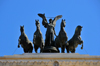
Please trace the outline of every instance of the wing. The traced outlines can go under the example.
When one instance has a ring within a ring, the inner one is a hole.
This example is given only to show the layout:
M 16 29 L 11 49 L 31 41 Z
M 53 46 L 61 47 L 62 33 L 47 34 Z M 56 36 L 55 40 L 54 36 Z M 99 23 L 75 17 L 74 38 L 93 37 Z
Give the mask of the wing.
M 56 22 L 57 20 L 63 17 L 61 16 L 63 15 L 59 15 L 55 17 L 53 21 L 53 24 L 55 28 Z
M 43 19 L 42 21 L 42 25 L 46 28 L 48 23 L 46 18 L 45 15 L 46 14 L 39 14 L 37 15 Z

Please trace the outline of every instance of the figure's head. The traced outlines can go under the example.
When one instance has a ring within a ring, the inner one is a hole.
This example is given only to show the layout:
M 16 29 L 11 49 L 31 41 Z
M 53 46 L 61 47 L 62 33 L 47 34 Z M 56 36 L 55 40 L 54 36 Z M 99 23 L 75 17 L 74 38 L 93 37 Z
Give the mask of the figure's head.
M 35 20 L 36 24 L 35 22 L 36 26 L 40 26 L 39 20 Z
M 75 34 L 81 35 L 81 32 L 83 27 L 79 25 L 76 27 Z
M 64 18 L 64 21 L 62 18 L 61 27 L 65 27 L 66 23 Z
M 52 23 L 52 19 L 49 19 L 49 23 Z
M 23 32 L 24 30 L 24 25 L 22 26 L 20 26 L 20 31 Z

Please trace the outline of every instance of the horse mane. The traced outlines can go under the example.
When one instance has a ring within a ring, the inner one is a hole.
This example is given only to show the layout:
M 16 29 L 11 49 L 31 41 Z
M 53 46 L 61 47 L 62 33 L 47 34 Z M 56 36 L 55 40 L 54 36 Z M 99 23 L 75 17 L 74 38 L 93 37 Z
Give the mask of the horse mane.
M 75 30 L 74 36 L 75 35 L 81 35 L 82 26 L 78 25 Z

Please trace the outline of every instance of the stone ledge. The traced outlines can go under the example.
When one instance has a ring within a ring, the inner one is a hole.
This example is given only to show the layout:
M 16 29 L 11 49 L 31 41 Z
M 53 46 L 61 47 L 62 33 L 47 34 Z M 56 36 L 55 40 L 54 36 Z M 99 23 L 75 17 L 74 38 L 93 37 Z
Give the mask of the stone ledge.
M 0 66 L 25 66 L 23 65 L 28 66 L 41 66 L 39 65 L 44 66 L 54 66 L 54 64 L 58 64 L 58 66 L 67 66 L 65 65 L 70 66 L 92 66 L 90 65 L 95 66 L 100 66 L 100 56 L 93 56 L 85 55 L 81 55 L 77 53 L 23 53 L 25 54 L 15 55 L 7 56 L 7 55 L 3 57 L 0 57 Z
M 13 58 L 11 59 L 16 58 L 23 59 L 21 58 L 26 59 L 42 59 L 40 58 L 44 59 L 48 58 L 47 59 L 49 58 L 50 60 L 50 58 L 57 59 L 85 59 L 96 60 L 100 60 L 100 56 L 93 56 L 85 55 L 81 55 L 77 53 L 23 53 L 25 54 L 17 55 L 8 56 L 0 57 L 0 59 L 6 58 L 5 59 Z

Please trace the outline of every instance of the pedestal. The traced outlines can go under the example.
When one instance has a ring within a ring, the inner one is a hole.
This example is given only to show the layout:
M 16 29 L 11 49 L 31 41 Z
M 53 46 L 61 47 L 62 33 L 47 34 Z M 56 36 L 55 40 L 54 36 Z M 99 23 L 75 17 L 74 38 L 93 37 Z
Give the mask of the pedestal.
M 58 49 L 57 51 L 56 47 L 52 46 L 46 46 L 45 48 L 44 46 L 43 53 L 58 53 Z

